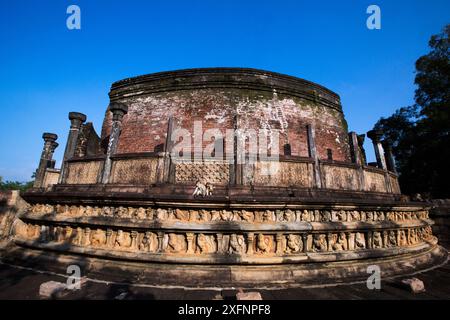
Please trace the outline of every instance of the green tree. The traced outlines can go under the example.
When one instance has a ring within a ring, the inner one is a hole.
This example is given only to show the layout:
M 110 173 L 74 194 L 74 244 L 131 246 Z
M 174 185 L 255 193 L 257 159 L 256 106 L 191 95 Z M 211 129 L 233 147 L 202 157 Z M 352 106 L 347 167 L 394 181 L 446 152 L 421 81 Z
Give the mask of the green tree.
M 33 187 L 34 181 L 25 182 L 13 181 L 3 181 L 3 177 L 1 175 L 0 177 L 0 191 L 4 191 L 15 190 L 25 191 Z
M 25 191 L 33 187 L 33 181 L 26 182 L 10 181 L 4 181 L 6 182 L 0 181 L 0 190 L 3 191 L 16 190 Z
M 389 138 L 393 143 L 393 151 L 397 161 L 397 169 L 400 174 L 399 179 L 402 191 L 407 194 L 417 193 L 428 194 L 435 198 L 450 198 L 450 172 L 448 163 L 450 158 L 450 53 L 450 25 L 446 25 L 442 33 L 432 36 L 429 42 L 431 50 L 428 54 L 421 57 L 416 61 L 416 72 L 415 83 L 417 87 L 415 94 L 415 105 L 398 109 L 393 115 L 387 118 L 382 118 L 376 123 L 374 128 L 383 130 L 385 138 Z

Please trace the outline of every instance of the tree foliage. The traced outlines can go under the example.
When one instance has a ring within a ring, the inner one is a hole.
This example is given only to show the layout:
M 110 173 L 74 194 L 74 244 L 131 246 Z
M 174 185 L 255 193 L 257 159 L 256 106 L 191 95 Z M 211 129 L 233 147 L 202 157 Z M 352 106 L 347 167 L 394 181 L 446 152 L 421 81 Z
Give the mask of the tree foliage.
M 0 176 L 0 191 L 4 191 L 15 190 L 25 191 L 33 187 L 33 185 L 34 181 L 27 182 L 9 181 L 3 181 L 3 177 Z
M 435 198 L 450 198 L 450 176 L 449 172 L 450 156 L 450 58 L 449 50 L 450 25 L 446 25 L 442 33 L 432 36 L 428 44 L 432 51 L 416 60 L 416 72 L 415 83 L 417 87 L 415 94 L 415 105 L 398 109 L 394 114 L 387 118 L 382 118 L 376 123 L 374 128 L 382 130 L 385 138 L 389 138 L 393 143 L 393 152 L 397 161 L 396 165 L 400 175 L 399 180 L 403 192 L 407 194 L 419 193 L 428 194 Z

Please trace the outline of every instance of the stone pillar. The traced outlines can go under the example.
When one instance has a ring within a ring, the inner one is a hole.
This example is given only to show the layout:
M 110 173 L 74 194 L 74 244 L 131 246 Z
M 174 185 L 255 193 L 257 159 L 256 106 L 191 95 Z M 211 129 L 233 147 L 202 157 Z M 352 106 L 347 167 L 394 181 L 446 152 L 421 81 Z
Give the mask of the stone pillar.
M 56 134 L 50 133 L 44 133 L 43 136 L 44 141 L 44 145 L 38 169 L 37 170 L 34 185 L 35 189 L 43 186 L 46 170 L 48 168 L 54 166 L 52 162 L 53 160 L 53 156 L 54 152 L 58 145 L 56 141 L 58 137 Z
M 308 234 L 304 233 L 302 234 L 303 248 L 303 252 L 306 253 L 307 253 L 308 249 Z
M 284 237 L 282 233 L 277 233 L 276 236 L 276 254 L 278 255 L 282 255 L 284 250 L 283 245 L 283 237 Z
M 369 249 L 373 249 L 373 235 L 372 231 L 368 231 L 366 234 L 366 248 Z
M 308 145 L 309 157 L 314 159 L 314 175 L 315 187 L 317 188 L 321 188 L 321 183 L 320 166 L 316 148 L 315 139 L 315 133 L 314 126 L 312 125 L 307 125 L 307 133 Z
M 76 245 L 80 246 L 84 243 L 82 243 L 83 235 L 83 231 L 81 227 L 77 227 L 76 236 L 74 239 L 76 241 L 74 241 Z
M 244 166 L 242 162 L 245 161 L 245 144 L 244 142 L 243 150 L 244 154 L 239 154 L 239 148 L 238 146 L 240 137 L 238 136 L 239 124 L 239 118 L 236 114 L 233 119 L 233 127 L 234 131 L 233 138 L 233 164 L 230 168 L 230 172 L 233 172 L 232 180 L 233 184 L 238 185 L 243 185 L 243 168 Z
M 59 183 L 64 183 L 67 175 L 67 160 L 73 157 L 75 153 L 77 143 L 80 130 L 82 125 L 86 120 L 86 115 L 76 112 L 69 112 L 69 119 L 71 123 L 70 129 L 65 150 L 61 169 L 61 173 L 59 179 Z
M 388 170 L 397 174 L 396 166 L 395 163 L 395 159 L 393 155 L 392 148 L 392 143 L 390 140 L 386 139 L 381 142 L 383 146 L 384 152 L 385 150 L 385 155 L 387 167 Z
M 186 234 L 187 246 L 187 254 L 194 254 L 195 250 L 194 235 L 194 233 L 188 233 Z
M 112 239 L 113 231 L 112 229 L 107 229 L 106 234 L 106 246 L 109 247 L 113 247 Z
M 377 163 L 378 167 L 384 170 L 386 170 L 387 169 L 386 164 L 386 160 L 385 160 L 383 148 L 380 141 L 382 134 L 382 132 L 378 130 L 372 130 L 367 133 L 367 136 L 371 139 L 374 146 Z
M 360 153 L 361 160 L 361 164 L 365 166 L 367 165 L 367 160 L 365 150 L 364 148 L 365 134 L 360 134 L 362 135 L 357 135 L 357 140 L 358 146 Z
M 355 164 L 362 165 L 363 163 L 359 145 L 358 141 L 358 137 L 356 133 L 357 132 L 349 132 L 349 138 L 351 150 L 352 160 Z
M 352 250 L 354 249 L 351 242 L 351 232 L 346 232 L 347 246 L 348 250 Z
M 247 236 L 247 253 L 248 255 L 252 255 L 254 251 L 253 250 L 254 237 L 254 233 L 248 233 Z
M 171 153 L 173 148 L 174 142 L 172 138 L 174 127 L 174 122 L 171 116 L 168 120 L 168 124 L 165 145 L 163 159 L 163 170 L 162 174 L 163 178 L 163 182 L 175 182 L 175 166 L 171 158 Z
M 217 236 L 217 251 L 218 253 L 222 253 L 224 252 L 223 247 L 224 247 L 223 242 L 223 235 L 222 233 L 218 233 Z
M 359 190 L 364 191 L 365 187 L 365 179 L 363 166 L 367 165 L 366 164 L 366 159 L 365 152 L 363 146 L 365 135 L 358 135 L 354 132 L 350 132 L 349 137 L 351 149 L 352 159 L 354 163 L 358 165 L 357 173 L 358 177 L 359 185 Z
M 157 233 L 158 243 L 158 247 L 157 252 L 163 252 L 165 248 L 164 247 L 164 234 L 163 232 L 159 232 Z
M 115 154 L 117 147 L 120 134 L 123 117 L 128 111 L 128 107 L 126 105 L 119 103 L 112 103 L 109 108 L 113 115 L 113 119 L 106 157 L 103 169 L 102 180 L 101 182 L 104 184 L 108 183 L 110 178 L 112 161 L 111 160 L 111 156 Z
M 39 241 L 44 243 L 48 241 L 49 239 L 48 240 L 49 236 L 49 233 L 48 226 L 41 226 L 40 235 Z
M 137 231 L 131 231 L 131 243 L 130 247 L 132 250 L 136 250 L 138 249 L 138 245 L 137 241 L 138 235 L 139 235 Z
M 91 244 L 91 229 L 89 227 L 84 230 L 84 235 L 82 245 L 85 246 L 90 246 Z
M 332 241 L 333 235 L 332 233 L 327 233 L 327 251 L 333 251 L 332 245 Z

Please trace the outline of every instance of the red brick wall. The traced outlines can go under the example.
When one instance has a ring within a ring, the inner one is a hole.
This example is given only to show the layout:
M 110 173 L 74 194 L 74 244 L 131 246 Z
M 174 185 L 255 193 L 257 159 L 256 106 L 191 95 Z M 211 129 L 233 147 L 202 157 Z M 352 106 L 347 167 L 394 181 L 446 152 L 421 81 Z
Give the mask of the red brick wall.
M 182 90 L 128 98 L 119 101 L 129 106 L 129 113 L 124 117 L 121 135 L 117 153 L 153 152 L 155 147 L 165 142 L 168 120 L 171 115 L 174 119 L 177 127 L 181 127 L 189 130 L 193 135 L 193 124 L 195 120 L 202 121 L 203 132 L 209 128 L 219 128 L 225 135 L 225 130 L 233 128 L 233 117 L 237 112 L 239 127 L 244 128 L 260 129 L 266 127 L 282 130 L 279 145 L 281 154 L 283 154 L 283 145 L 288 141 L 291 146 L 292 155 L 308 157 L 308 153 L 306 124 L 314 124 L 316 131 L 316 142 L 319 158 L 327 159 L 327 149 L 331 149 L 333 153 L 333 160 L 350 161 L 350 156 L 346 126 L 342 113 L 333 109 L 294 97 L 253 90 L 225 89 L 203 89 L 201 90 Z M 102 133 L 102 139 L 108 139 L 111 123 L 111 114 L 105 117 Z M 210 141 L 204 141 L 203 146 L 209 145 Z

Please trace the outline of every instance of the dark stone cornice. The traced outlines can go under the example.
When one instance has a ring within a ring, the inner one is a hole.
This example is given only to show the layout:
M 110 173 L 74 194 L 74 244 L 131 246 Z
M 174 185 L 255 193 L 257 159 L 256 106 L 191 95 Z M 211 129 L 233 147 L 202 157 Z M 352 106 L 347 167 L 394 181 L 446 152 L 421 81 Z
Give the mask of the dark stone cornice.
M 219 88 L 233 88 L 249 90 L 257 90 L 282 94 L 294 96 L 309 100 L 332 108 L 342 112 L 339 95 L 320 85 L 300 78 L 273 72 L 255 69 L 245 68 L 199 68 L 155 73 L 129 78 L 113 83 L 109 94 L 111 101 L 118 101 L 124 98 L 146 94 L 184 90 Z

